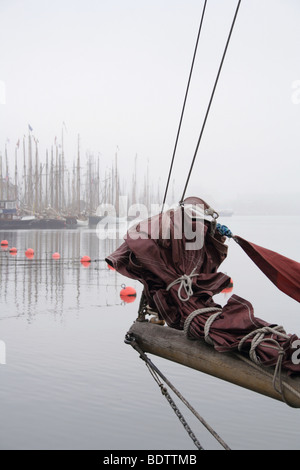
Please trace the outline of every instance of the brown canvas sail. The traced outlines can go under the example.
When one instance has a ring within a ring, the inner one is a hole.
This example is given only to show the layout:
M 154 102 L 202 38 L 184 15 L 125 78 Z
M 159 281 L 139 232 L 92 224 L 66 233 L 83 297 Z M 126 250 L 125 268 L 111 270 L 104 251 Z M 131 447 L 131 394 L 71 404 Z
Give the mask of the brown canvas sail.
M 212 298 L 230 284 L 230 277 L 217 270 L 227 255 L 227 247 L 224 243 L 226 238 L 216 230 L 216 224 L 203 218 L 185 216 L 185 207 L 180 206 L 176 209 L 168 211 L 145 220 L 129 230 L 122 245 L 113 253 L 106 258 L 107 262 L 123 275 L 140 281 L 144 287 L 144 293 L 150 307 L 156 310 L 160 318 L 165 320 L 168 326 L 177 329 L 188 329 L 189 336 L 195 339 L 203 337 L 219 351 L 241 350 L 246 353 L 256 362 L 267 365 L 274 365 L 278 363 L 290 372 L 300 373 L 300 364 L 293 364 L 294 341 L 298 339 L 296 335 L 289 335 L 282 328 L 255 317 L 251 302 L 236 295 L 231 296 L 226 305 L 221 307 Z M 209 213 L 208 205 L 197 198 L 188 199 L 189 203 L 203 205 L 204 213 Z M 201 246 L 192 243 L 200 232 Z M 279 276 L 277 281 L 282 289 L 289 281 L 281 281 Z M 180 225 L 185 228 L 180 234 Z M 260 250 L 266 257 L 268 253 Z M 265 260 L 266 265 L 271 260 Z

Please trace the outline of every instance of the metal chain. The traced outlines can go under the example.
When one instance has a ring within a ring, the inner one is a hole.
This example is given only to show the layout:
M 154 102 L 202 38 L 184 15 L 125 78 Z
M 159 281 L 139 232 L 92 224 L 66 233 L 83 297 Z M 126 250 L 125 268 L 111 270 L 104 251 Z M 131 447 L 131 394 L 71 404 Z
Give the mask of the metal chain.
M 150 363 L 146 360 L 146 365 L 148 369 L 152 376 L 159 386 L 163 395 L 167 400 L 181 423 L 188 434 L 193 441 L 198 450 L 204 450 L 197 438 L 185 419 L 181 412 L 172 398 L 169 393 L 166 387 L 159 380 L 155 372 L 152 368 Z
M 208 424 L 199 414 L 180 393 L 171 383 L 151 361 L 140 347 L 132 334 L 127 333 L 125 339 L 125 343 L 129 344 L 140 354 L 140 358 L 143 359 L 149 370 L 151 374 L 162 390 L 163 386 L 158 377 L 158 376 L 167 384 L 178 397 L 197 418 L 206 428 L 213 436 L 226 450 L 230 450 L 230 448 L 221 438 Z M 196 439 L 194 434 L 189 427 L 175 403 L 167 392 L 168 396 L 167 399 L 178 417 L 182 423 L 197 447 L 202 450 L 203 450 L 198 440 Z M 168 397 L 169 397 L 172 402 L 170 402 Z M 193 436 L 196 440 L 194 441 Z M 197 446 L 200 445 L 200 448 Z

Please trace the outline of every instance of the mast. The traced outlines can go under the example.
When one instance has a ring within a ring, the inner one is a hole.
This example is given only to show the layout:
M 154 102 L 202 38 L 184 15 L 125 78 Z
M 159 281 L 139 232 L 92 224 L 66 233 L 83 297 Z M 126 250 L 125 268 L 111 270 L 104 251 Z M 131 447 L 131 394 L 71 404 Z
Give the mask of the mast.
M 53 176 L 54 170 L 54 161 L 53 150 L 53 146 L 51 146 L 51 160 L 50 177 L 50 199 L 51 207 L 53 210 L 54 204 L 54 193 L 53 189 L 54 183 L 54 174 Z
M 38 141 L 39 140 L 35 139 L 36 150 L 35 159 L 35 202 L 34 207 L 35 213 L 39 211 L 39 171 L 38 152 Z
M 96 202 L 96 206 L 98 207 L 100 203 L 100 158 L 98 153 L 97 171 L 97 187 Z
M 17 178 L 18 180 L 17 169 L 17 151 L 19 147 L 19 140 L 16 145 L 15 152 L 15 201 L 17 201 L 18 197 L 18 183 Z
M 58 150 L 58 160 L 59 164 L 58 171 L 58 209 L 60 213 L 62 209 L 62 156 L 60 151 Z M 59 145 L 58 148 L 59 149 Z
M 67 197 L 66 206 L 68 209 L 68 211 L 69 213 L 72 208 L 71 199 L 71 184 L 70 173 L 69 171 L 67 172 L 68 186 L 67 184 L 68 192 Z M 72 211 L 72 216 L 73 214 L 73 209 Z
M 72 199 L 71 197 L 72 204 L 71 202 L 72 211 L 75 215 L 76 213 L 76 196 L 75 183 L 76 179 L 75 172 L 75 162 L 73 159 L 73 166 L 72 183 Z
M 109 198 L 110 198 L 109 202 L 110 204 L 114 204 L 115 203 L 114 198 L 114 192 L 113 188 L 114 184 L 114 172 L 113 163 L 111 166 L 111 176 L 109 184 Z
M 42 163 L 40 163 L 39 182 L 38 188 L 39 188 L 39 207 L 40 213 L 43 209 L 42 202 L 42 175 L 43 167 Z
M 78 133 L 78 145 L 77 164 L 77 206 L 78 216 L 80 213 L 80 137 Z
M 56 156 L 55 173 L 55 207 L 57 213 L 58 211 L 58 147 L 55 139 L 56 152 Z
M 3 184 L 2 167 L 2 155 L 0 151 L 0 200 L 3 200 Z
M 7 146 L 7 142 L 6 142 L 5 146 L 5 150 L 6 168 L 6 199 L 9 200 L 9 174 L 8 161 Z
M 27 196 L 27 186 L 26 181 L 27 183 L 26 165 L 26 160 L 25 143 L 25 134 L 23 137 L 23 172 L 24 190 L 24 197 L 23 195 L 24 205 L 26 205 L 26 202 L 29 202 L 26 200 Z
M 63 126 L 62 129 L 62 133 L 61 142 L 62 140 L 61 147 L 62 148 L 61 155 L 61 210 L 64 211 L 65 209 L 66 204 L 65 203 L 65 189 L 64 191 L 65 185 L 65 177 L 64 172 L 65 172 L 64 153 L 64 141 Z
M 45 181 L 46 185 L 45 192 L 46 190 L 45 197 L 45 208 L 49 207 L 48 206 L 48 148 L 46 151 L 46 179 Z
M 115 207 L 116 215 L 118 218 L 119 214 L 119 188 L 118 169 L 118 146 L 115 155 Z
M 28 205 L 32 211 L 33 199 L 33 190 L 32 185 L 33 187 L 32 176 L 32 146 L 30 130 L 29 129 L 28 142 L 28 155 L 29 165 L 28 184 Z

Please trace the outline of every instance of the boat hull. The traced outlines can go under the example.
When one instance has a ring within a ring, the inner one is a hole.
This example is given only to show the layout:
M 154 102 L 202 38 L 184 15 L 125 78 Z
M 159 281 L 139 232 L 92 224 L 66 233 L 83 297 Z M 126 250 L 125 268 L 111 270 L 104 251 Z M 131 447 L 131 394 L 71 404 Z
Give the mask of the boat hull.
M 0 220 L 0 230 L 17 230 L 24 229 L 22 230 L 35 229 L 62 229 L 67 228 L 67 224 L 66 224 L 65 220 L 59 219 L 52 219 L 35 219 L 21 220 L 23 219 L 17 220 Z

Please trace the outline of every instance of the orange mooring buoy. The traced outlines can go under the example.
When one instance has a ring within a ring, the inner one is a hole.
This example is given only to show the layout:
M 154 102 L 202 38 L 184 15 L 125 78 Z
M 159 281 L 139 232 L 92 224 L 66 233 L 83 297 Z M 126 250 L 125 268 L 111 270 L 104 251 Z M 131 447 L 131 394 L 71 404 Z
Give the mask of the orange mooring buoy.
M 231 278 L 230 283 L 226 288 L 225 288 L 220 292 L 224 293 L 228 293 L 232 292 L 233 288 L 233 282 Z
M 34 256 L 34 250 L 32 248 L 28 248 L 25 252 L 25 256 L 29 259 L 33 258 Z
M 129 287 L 124 286 L 120 292 L 120 297 L 123 301 L 127 303 L 131 303 L 135 301 L 136 297 L 136 291 L 133 287 L 127 286 Z
M 56 253 L 53 253 L 52 258 L 55 259 L 60 259 L 60 254 L 58 252 L 54 252 Z
M 89 266 L 91 262 L 91 258 L 88 256 L 83 256 L 80 261 L 81 261 L 81 263 L 84 267 L 88 267 Z
M 6 240 L 2 240 L 1 242 L 1 246 L 7 246 L 8 245 L 8 241 Z
M 13 247 L 9 249 L 10 254 L 13 256 L 15 256 L 17 253 L 17 248 L 15 247 Z

